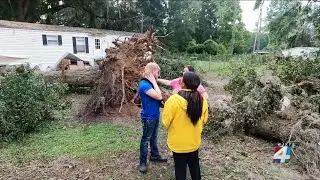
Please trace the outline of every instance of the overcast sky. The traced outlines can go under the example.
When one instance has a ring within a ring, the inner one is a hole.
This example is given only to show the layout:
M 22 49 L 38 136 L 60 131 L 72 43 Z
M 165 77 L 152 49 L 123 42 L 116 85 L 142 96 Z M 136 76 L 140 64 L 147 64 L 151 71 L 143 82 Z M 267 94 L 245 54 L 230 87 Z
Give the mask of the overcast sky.
M 249 31 L 253 31 L 256 27 L 256 23 L 258 22 L 259 16 L 259 9 L 258 9 L 254 11 L 253 9 L 255 2 L 255 0 L 241 0 L 240 3 L 241 8 L 243 12 L 242 13 L 242 17 L 244 24 L 245 22 L 246 27 Z M 265 1 L 265 2 L 262 9 L 262 18 L 264 18 L 266 17 L 267 9 L 270 3 L 270 1 Z M 262 27 L 263 25 L 263 20 L 262 22 Z

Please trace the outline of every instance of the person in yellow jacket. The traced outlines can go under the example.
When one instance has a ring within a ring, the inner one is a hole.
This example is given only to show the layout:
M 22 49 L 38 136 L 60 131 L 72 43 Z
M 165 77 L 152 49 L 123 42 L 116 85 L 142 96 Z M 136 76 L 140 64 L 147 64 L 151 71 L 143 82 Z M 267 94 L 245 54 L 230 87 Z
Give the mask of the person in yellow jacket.
M 197 89 L 200 84 L 200 79 L 198 75 L 192 72 L 185 72 L 181 83 L 182 89 L 178 93 L 171 96 L 169 98 L 165 103 L 162 115 L 162 122 L 164 126 L 168 131 L 168 136 L 167 143 L 171 151 L 172 151 L 175 165 L 175 172 L 176 180 L 186 180 L 186 165 L 188 164 L 192 180 L 200 180 L 201 176 L 198 151 L 201 144 L 201 136 L 203 128 L 208 118 L 208 104 L 205 98 L 201 96 Z

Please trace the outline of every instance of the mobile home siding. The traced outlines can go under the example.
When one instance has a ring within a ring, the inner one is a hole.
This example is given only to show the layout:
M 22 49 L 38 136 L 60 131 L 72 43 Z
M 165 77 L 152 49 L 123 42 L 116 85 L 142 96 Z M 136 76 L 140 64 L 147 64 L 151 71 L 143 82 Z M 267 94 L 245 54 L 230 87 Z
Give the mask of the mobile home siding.
M 91 63 L 94 61 L 92 52 L 94 47 L 94 38 L 86 33 L 64 32 L 56 31 L 52 31 L 32 30 L 22 29 L 0 28 L 0 55 L 25 58 L 27 58 L 23 61 L 28 62 L 33 66 L 38 64 L 41 70 L 47 70 L 48 66 L 52 66 L 65 54 L 69 52 L 73 54 L 73 44 L 72 37 L 88 37 L 88 46 L 89 53 L 77 53 L 78 57 Z M 54 35 L 61 36 L 62 45 L 45 45 L 44 42 L 43 35 Z

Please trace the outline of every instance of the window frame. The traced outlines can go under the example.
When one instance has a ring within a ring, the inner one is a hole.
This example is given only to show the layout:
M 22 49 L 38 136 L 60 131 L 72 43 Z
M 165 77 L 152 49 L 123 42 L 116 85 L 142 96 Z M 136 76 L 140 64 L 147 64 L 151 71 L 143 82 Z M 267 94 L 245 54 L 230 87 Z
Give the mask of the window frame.
M 62 36 L 57 34 L 42 34 L 42 38 L 43 46 L 62 46 Z
M 95 49 L 101 49 L 101 43 L 100 39 L 95 39 Z

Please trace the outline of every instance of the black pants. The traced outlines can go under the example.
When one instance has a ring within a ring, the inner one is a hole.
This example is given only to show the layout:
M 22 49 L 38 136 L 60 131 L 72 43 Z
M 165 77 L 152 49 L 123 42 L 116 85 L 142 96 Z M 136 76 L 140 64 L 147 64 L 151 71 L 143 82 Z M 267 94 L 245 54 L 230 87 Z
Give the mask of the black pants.
M 188 153 L 177 153 L 173 152 L 173 156 L 175 164 L 175 174 L 176 180 L 186 180 L 186 166 L 188 165 L 190 172 L 192 180 L 201 180 L 200 166 L 199 163 L 199 154 L 197 149 L 196 151 Z

